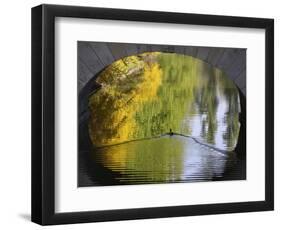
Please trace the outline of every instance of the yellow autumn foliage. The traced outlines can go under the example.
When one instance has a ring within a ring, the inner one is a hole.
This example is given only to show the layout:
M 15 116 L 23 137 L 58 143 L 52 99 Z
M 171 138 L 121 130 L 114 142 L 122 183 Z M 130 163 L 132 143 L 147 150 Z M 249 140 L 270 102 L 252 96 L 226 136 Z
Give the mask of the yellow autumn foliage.
M 139 107 L 148 101 L 157 98 L 157 91 L 161 83 L 161 79 L 162 71 L 157 62 L 144 62 L 143 59 L 139 59 L 135 56 L 131 57 L 131 65 L 124 64 L 129 60 L 120 60 L 116 62 L 110 67 L 111 69 L 106 70 L 97 81 L 102 86 L 100 90 L 89 98 L 89 103 L 91 114 L 89 129 L 91 140 L 96 146 L 110 145 L 119 143 L 133 139 L 134 135 L 133 131 L 137 128 L 134 116 Z M 158 54 L 152 53 L 151 59 Z

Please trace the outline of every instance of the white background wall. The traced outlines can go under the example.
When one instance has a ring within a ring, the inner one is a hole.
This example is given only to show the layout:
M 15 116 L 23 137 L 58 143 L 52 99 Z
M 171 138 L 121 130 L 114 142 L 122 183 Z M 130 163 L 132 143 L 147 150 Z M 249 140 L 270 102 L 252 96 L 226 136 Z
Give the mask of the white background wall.
M 43 3 L 78 5 L 119 8 L 183 12 L 213 14 L 275 18 L 275 112 L 275 143 L 275 201 L 276 211 L 268 212 L 233 214 L 159 219 L 86 224 L 68 225 L 67 229 L 90 229 L 94 228 L 103 229 L 146 229 L 150 228 L 165 229 L 218 229 L 266 229 L 277 229 L 281 221 L 281 167 L 280 162 L 281 140 L 281 103 L 279 103 L 281 90 L 278 91 L 281 85 L 279 64 L 281 50 L 280 43 L 280 7 L 277 0 L 250 1 L 240 0 L 231 1 L 219 0 L 198 0 L 194 1 L 182 0 L 140 0 L 136 1 L 130 0 L 97 0 L 93 1 L 79 0 L 59 0 L 42 2 L 37 0 L 21 1 L 1 1 L 1 24 L 0 61 L 1 65 L 0 92 L 0 155 L 0 182 L 1 186 L 0 195 L 0 229 L 39 229 L 39 226 L 30 222 L 30 172 L 31 168 L 30 145 L 30 127 L 31 121 L 30 114 L 31 106 L 30 99 L 31 95 L 30 64 L 30 7 Z M 63 229 L 67 226 L 56 226 L 55 229 Z

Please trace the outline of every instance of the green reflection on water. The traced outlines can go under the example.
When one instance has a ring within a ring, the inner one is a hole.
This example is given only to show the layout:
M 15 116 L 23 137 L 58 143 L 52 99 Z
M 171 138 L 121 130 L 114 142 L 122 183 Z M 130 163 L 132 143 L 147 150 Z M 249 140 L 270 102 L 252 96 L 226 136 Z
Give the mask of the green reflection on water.
M 225 155 L 216 150 L 197 143 L 193 139 L 175 135 L 171 136 L 165 134 L 171 130 L 176 133 L 194 137 L 201 142 L 222 150 L 232 151 L 236 145 L 240 127 L 239 120 L 240 104 L 238 91 L 236 87 L 221 70 L 212 67 L 206 63 L 193 57 L 176 54 L 151 52 L 118 60 L 106 68 L 95 81 L 102 86 L 89 97 L 90 118 L 89 123 L 89 134 L 94 147 L 93 160 L 114 172 L 118 175 L 116 179 L 123 183 L 148 183 L 210 180 L 215 177 L 221 177 L 227 165 L 232 167 L 236 159 L 231 153 Z
M 96 149 L 96 161 L 100 163 L 118 174 L 117 179 L 122 183 L 126 184 L 131 183 L 135 184 L 150 183 L 173 182 L 211 180 L 222 176 L 228 160 L 228 164 L 235 164 L 235 155 L 230 154 L 226 155 L 220 153 L 216 151 L 212 151 L 208 148 L 195 142 L 194 140 L 180 136 L 162 136 L 162 137 L 145 140 L 129 142 L 129 143 L 105 147 Z
M 118 60 L 105 69 L 98 77 L 96 81 L 101 85 L 100 89 L 89 97 L 89 104 L 91 115 L 89 125 L 89 133 L 94 146 L 112 145 L 129 141 L 158 136 L 167 133 L 171 129 L 177 133 L 193 136 L 204 142 L 224 150 L 234 150 L 239 132 L 239 116 L 240 108 L 238 91 L 235 86 L 221 70 L 212 67 L 202 61 L 192 57 L 178 54 L 151 52 Z

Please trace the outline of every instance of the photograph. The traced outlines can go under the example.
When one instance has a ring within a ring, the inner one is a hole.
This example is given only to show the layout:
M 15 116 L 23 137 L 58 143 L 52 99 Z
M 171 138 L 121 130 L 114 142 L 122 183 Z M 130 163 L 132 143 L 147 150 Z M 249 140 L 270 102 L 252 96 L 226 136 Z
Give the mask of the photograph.
M 43 4 L 32 7 L 31 12 L 31 207 L 31 221 L 41 225 L 77 224 L 82 223 L 165 218 L 189 216 L 192 220 L 193 216 L 210 215 L 211 219 L 222 218 L 217 214 L 260 212 L 252 215 L 240 215 L 240 220 L 235 222 L 251 228 L 256 219 L 263 220 L 258 226 L 267 226 L 270 219 L 259 218 L 263 211 L 274 211 L 274 18 L 262 11 L 247 15 L 240 6 L 241 15 L 237 16 L 235 8 L 227 14 L 222 11 L 217 15 L 191 10 L 168 11 L 174 7 L 160 10 L 158 3 L 153 9 L 151 0 L 149 6 L 145 9 L 112 6 L 107 7 Z M 7 86 L 6 96 L 8 104 L 18 109 L 18 103 L 11 103 L 8 96 L 19 91 Z M 224 214 L 223 223 L 228 224 L 234 222 Z M 220 4 L 211 3 L 215 13 Z M 8 126 L 11 133 L 15 138 L 15 130 Z M 206 223 L 198 217 L 198 224 Z M 10 55 L 13 46 L 7 46 Z
M 206 47 L 167 45 L 121 43 L 86 41 L 77 41 L 78 129 L 78 187 L 149 184 L 204 182 L 239 180 L 246 180 L 246 49 L 242 47 Z

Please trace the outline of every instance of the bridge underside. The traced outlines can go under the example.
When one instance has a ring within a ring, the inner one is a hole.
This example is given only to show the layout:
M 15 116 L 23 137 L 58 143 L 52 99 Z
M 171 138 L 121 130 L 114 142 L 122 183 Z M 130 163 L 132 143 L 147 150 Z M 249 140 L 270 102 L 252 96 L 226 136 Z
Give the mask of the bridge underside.
M 197 58 L 206 62 L 215 67 L 219 68 L 225 72 L 228 76 L 239 88 L 244 96 L 246 96 L 246 49 L 232 48 L 199 47 L 185 46 L 155 45 L 138 44 L 118 43 L 92 42 L 78 42 L 78 76 L 79 82 L 78 87 L 80 92 L 87 83 L 98 73 L 113 62 L 124 57 L 139 54 L 145 52 L 149 52 L 154 51 L 175 53 L 187 55 Z

